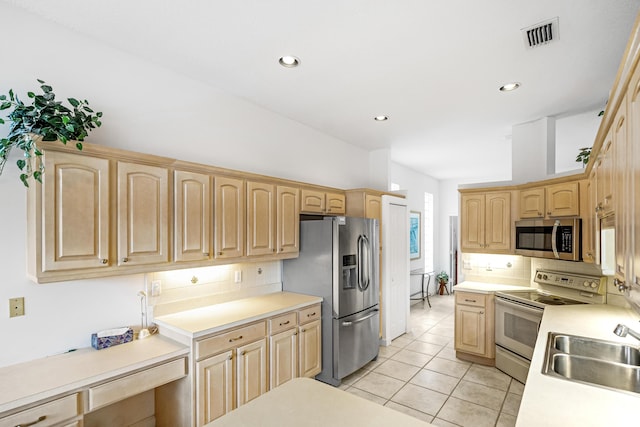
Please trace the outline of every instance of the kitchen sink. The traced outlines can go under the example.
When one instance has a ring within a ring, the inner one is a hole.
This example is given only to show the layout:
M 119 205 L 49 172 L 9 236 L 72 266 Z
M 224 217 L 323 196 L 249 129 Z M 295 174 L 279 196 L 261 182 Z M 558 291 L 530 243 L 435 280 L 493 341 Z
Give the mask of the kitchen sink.
M 553 336 L 553 344 L 554 348 L 563 353 L 579 356 L 594 358 L 601 360 L 616 362 L 637 366 L 640 366 L 640 350 L 632 346 L 620 343 L 563 334 Z
M 559 333 L 549 332 L 545 357 L 542 373 L 551 376 L 566 380 L 633 393 L 640 393 L 640 349 L 626 344 Z

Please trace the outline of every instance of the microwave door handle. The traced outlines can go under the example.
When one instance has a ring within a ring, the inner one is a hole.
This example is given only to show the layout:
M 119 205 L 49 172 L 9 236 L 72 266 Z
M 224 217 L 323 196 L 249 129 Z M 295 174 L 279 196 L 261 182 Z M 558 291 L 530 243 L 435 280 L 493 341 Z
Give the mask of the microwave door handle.
M 555 220 L 552 232 L 552 248 L 555 259 L 559 259 L 559 256 L 557 248 L 557 240 L 556 242 L 557 235 L 557 231 L 558 227 L 560 224 L 560 220 Z

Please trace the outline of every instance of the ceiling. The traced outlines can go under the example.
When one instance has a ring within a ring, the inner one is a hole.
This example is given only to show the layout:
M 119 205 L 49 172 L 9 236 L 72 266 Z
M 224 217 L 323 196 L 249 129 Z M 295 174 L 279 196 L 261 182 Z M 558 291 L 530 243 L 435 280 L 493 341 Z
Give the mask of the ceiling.
M 335 0 L 313 1 L 291 0 L 111 0 L 1 0 L 23 8 L 104 43 L 162 65 L 367 150 L 389 149 L 393 161 L 438 179 L 511 179 L 511 127 L 547 116 L 566 116 L 604 107 L 640 5 L 640 0 L 538 0 L 534 2 L 507 0 L 452 0 L 439 2 L 424 0 Z M 559 38 L 550 44 L 526 50 L 520 30 L 554 17 L 559 19 Z M 302 65 L 294 69 L 281 68 L 277 58 L 287 54 L 299 57 Z M 505 93 L 498 91 L 499 86 L 512 81 L 521 82 L 521 89 Z M 373 116 L 388 115 L 388 121 L 375 122 Z

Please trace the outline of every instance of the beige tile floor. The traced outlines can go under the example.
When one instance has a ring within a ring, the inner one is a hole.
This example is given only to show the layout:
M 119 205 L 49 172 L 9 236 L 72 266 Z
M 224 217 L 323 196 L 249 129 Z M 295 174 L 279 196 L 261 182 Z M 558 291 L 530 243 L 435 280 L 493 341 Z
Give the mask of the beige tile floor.
M 431 297 L 432 308 L 419 300 L 411 305 L 411 332 L 395 339 L 390 346 L 380 348 L 379 358 L 343 380 L 340 388 L 349 392 L 439 426 L 507 427 L 514 426 L 524 386 L 497 369 L 463 361 L 456 358 L 453 346 L 454 334 L 454 297 L 446 295 Z

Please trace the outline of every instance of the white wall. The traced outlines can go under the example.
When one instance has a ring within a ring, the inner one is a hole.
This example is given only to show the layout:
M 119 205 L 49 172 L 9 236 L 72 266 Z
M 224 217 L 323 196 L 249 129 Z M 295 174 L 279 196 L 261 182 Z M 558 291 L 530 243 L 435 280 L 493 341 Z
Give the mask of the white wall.
M 69 97 L 86 98 L 96 110 L 104 112 L 104 125 L 89 136 L 88 142 L 269 175 L 342 188 L 367 187 L 369 166 L 367 152 L 222 92 L 96 43 L 4 3 L 0 3 L 4 34 L 18 35 L 20 41 L 5 37 L 2 50 L 3 63 L 0 93 L 6 93 L 11 88 L 26 99 L 26 91 L 39 89 L 36 78 L 44 79 L 62 99 Z M 25 190 L 19 180 L 15 162 L 19 153 L 14 153 L 0 180 L 0 222 L 4 224 L 0 256 L 1 279 L 0 284 L 0 367 L 88 345 L 91 333 L 101 329 L 139 323 L 140 304 L 136 293 L 144 287 L 144 277 L 140 275 L 39 285 L 34 284 L 25 277 Z M 8 299 L 24 296 L 26 316 L 9 319 L 8 314 Z M 7 125 L 0 127 L 0 135 L 7 135 Z
M 598 114 L 601 109 L 597 109 L 583 113 L 556 119 L 556 173 L 582 169 L 582 164 L 574 161 L 579 152 L 580 148 L 592 146 L 602 119 Z

